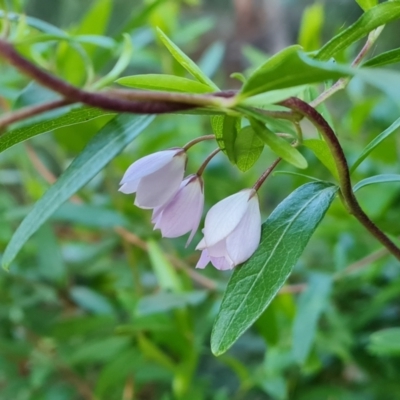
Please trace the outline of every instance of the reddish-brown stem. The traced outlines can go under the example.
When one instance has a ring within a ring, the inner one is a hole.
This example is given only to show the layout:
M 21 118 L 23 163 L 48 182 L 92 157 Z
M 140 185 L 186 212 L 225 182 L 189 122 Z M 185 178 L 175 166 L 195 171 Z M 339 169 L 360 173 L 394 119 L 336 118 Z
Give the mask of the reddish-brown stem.
M 253 190 L 254 188 L 257 192 L 259 189 L 268 177 L 273 171 L 274 170 L 281 160 L 281 158 L 277 158 L 271 165 L 259 178 L 253 186 Z
M 36 81 L 40 84 L 60 94 L 69 101 L 80 102 L 99 108 L 120 112 L 126 112 L 142 114 L 158 114 L 186 110 L 202 106 L 212 106 L 217 104 L 217 97 L 227 98 L 233 96 L 235 92 L 231 91 L 205 95 L 192 95 L 180 93 L 140 91 L 111 91 L 109 95 L 102 93 L 86 91 L 76 87 L 39 68 L 18 53 L 10 43 L 3 39 L 0 39 L 0 56 L 23 73 Z M 125 97 L 134 98 L 137 100 L 129 100 Z
M 210 162 L 213 157 L 221 151 L 220 148 L 216 148 L 204 161 L 203 164 L 202 164 L 197 172 L 197 175 L 200 176 L 202 175 L 209 162 Z
M 395 256 L 400 261 L 400 250 L 369 218 L 362 209 L 357 200 L 352 189 L 349 170 L 346 158 L 341 146 L 333 130 L 327 122 L 318 111 L 307 103 L 297 98 L 290 98 L 280 103 L 280 104 L 301 114 L 312 122 L 315 127 L 321 132 L 334 158 L 339 177 L 339 183 L 344 202 L 350 213 L 354 215 L 361 224 Z
M 65 99 L 58 99 L 56 100 L 28 107 L 23 108 L 19 110 L 7 113 L 0 118 L 0 134 L 2 133 L 1 130 L 5 128 L 11 124 L 22 120 L 42 113 L 48 111 L 59 108 L 72 103 L 72 101 Z
M 186 151 L 196 144 L 203 141 L 211 140 L 215 139 L 215 135 L 211 134 L 210 135 L 206 135 L 198 137 L 194 139 L 189 142 L 182 148 Z

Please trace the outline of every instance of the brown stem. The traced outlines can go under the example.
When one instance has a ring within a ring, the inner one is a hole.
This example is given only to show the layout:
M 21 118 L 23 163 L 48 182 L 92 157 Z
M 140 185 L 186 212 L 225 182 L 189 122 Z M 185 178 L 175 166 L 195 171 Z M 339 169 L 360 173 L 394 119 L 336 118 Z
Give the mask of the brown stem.
M 200 176 L 202 175 L 206 167 L 213 157 L 221 151 L 221 149 L 219 148 L 217 148 L 208 156 L 200 167 L 198 171 L 197 170 L 197 175 Z
M 253 190 L 254 188 L 257 192 L 259 189 L 265 181 L 282 159 L 281 158 L 277 158 L 272 164 L 260 177 L 253 186 Z
M 140 101 L 127 100 L 126 98 L 118 97 L 125 91 L 114 91 L 112 96 L 103 93 L 91 92 L 80 89 L 39 68 L 18 53 L 11 44 L 0 38 L 0 56 L 7 60 L 13 66 L 42 85 L 60 94 L 70 101 L 81 102 L 92 106 L 114 111 L 119 112 L 126 112 L 142 114 L 159 114 L 191 109 L 200 106 L 213 105 L 217 105 L 216 97 L 232 97 L 235 92 L 224 92 L 206 95 L 193 95 L 178 93 L 155 92 L 145 91 L 126 91 L 126 96 L 133 98 Z
M 48 111 L 59 108 L 72 103 L 72 101 L 65 99 L 59 99 L 37 105 L 32 106 L 23 108 L 14 112 L 10 112 L 6 114 L 0 118 L 0 135 L 2 134 L 1 130 L 5 128 L 12 123 L 17 122 L 22 120 L 42 113 Z
M 280 103 L 282 105 L 295 111 L 300 113 L 305 117 L 309 119 L 317 129 L 321 132 L 334 158 L 339 177 L 339 182 L 342 195 L 345 203 L 350 213 L 354 215 L 363 226 L 378 240 L 400 261 L 400 250 L 369 218 L 361 208 L 353 192 L 351 182 L 347 161 L 341 146 L 334 132 L 322 115 L 307 103 L 297 98 L 292 97 Z
M 216 139 L 215 138 L 215 135 L 211 134 L 210 135 L 206 135 L 198 137 L 190 141 L 182 148 L 186 151 L 196 144 L 203 141 Z

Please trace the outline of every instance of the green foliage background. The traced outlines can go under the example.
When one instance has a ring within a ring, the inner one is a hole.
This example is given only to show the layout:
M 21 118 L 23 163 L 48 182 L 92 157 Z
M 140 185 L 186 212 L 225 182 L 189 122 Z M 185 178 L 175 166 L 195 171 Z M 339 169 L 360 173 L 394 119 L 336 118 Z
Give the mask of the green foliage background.
M 145 400 L 306 399 L 400 399 L 399 325 L 400 309 L 400 264 L 385 253 L 336 199 L 311 240 L 285 287 L 257 322 L 226 354 L 216 358 L 210 351 L 210 333 L 229 275 L 209 267 L 204 271 L 193 270 L 198 256 L 192 245 L 185 249 L 185 238 L 160 240 L 159 233 L 152 230 L 149 213 L 132 206 L 133 199 L 118 192 L 118 183 L 125 169 L 136 159 L 155 151 L 184 144 L 196 136 L 212 133 L 209 117 L 178 114 L 157 117 L 144 132 L 78 193 L 58 209 L 25 246 L 8 271 L 0 271 L 0 400 L 135 399 Z M 68 42 L 40 42 L 38 34 L 35 60 L 78 86 L 111 70 L 123 41 L 121 34 L 127 31 L 133 43 L 133 57 L 124 75 L 159 73 L 187 76 L 153 34 L 158 25 L 223 88 L 237 86 L 229 76 L 229 41 L 220 32 L 232 30 L 233 8 L 229 1 L 94 1 L 14 0 L 13 10 L 22 11 L 79 35 L 110 35 L 115 40 L 110 47 L 105 37 L 97 45 L 82 43 L 92 62 L 92 68 Z M 9 148 L 0 157 L 0 256 L 23 217 L 89 141 L 111 118 L 110 113 L 55 130 Z M 366 145 L 398 117 L 398 110 L 391 101 L 355 78 L 345 92 L 336 94 L 323 112 L 333 123 L 350 161 L 356 159 Z M 244 174 L 230 164 L 225 156 L 219 155 L 205 171 L 206 209 L 225 197 L 253 184 L 262 171 L 276 156 L 266 148 L 254 167 Z M 318 46 L 362 14 L 355 1 L 325 2 L 321 10 L 307 8 L 300 36 L 301 45 Z M 382 229 L 394 236 L 400 235 L 400 188 L 397 183 L 363 188 L 358 197 L 365 210 Z M 2 63 L 0 78 L 1 107 L 6 111 L 46 99 L 50 94 Z M 394 134 L 373 151 L 356 172 L 354 181 L 384 173 L 399 173 L 400 141 Z M 297 176 L 275 174 L 260 192 L 262 214 L 266 218 L 277 204 L 308 179 Z M 298 39 L 302 10 L 312 2 L 284 2 L 288 20 L 295 21 L 290 31 L 294 43 Z M 374 54 L 400 46 L 399 22 L 388 26 Z M 249 44 L 241 48 L 245 68 L 254 69 L 268 56 Z M 204 142 L 189 152 L 188 171 L 195 171 L 214 146 Z M 310 166 L 303 173 L 329 180 L 329 172 L 311 152 L 302 150 Z M 359 42 L 340 55 L 341 60 L 350 63 L 360 46 Z M 322 32 L 305 18 L 325 17 Z M 305 138 L 316 138 L 314 130 L 308 127 Z M 281 170 L 294 171 L 292 167 L 282 163 Z

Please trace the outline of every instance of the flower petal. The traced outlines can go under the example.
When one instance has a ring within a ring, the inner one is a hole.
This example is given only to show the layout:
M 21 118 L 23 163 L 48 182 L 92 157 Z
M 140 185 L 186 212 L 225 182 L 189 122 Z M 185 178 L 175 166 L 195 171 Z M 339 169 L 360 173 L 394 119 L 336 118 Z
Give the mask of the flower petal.
M 132 163 L 125 173 L 120 183 L 121 185 L 130 181 L 137 181 L 146 176 L 151 174 L 167 165 L 179 151 L 182 151 L 182 149 L 171 149 L 157 152 L 146 156 Z
M 257 194 L 249 200 L 247 210 L 242 219 L 233 232 L 228 237 L 226 240 L 226 245 L 227 253 L 235 265 L 242 263 L 252 256 L 259 244 L 261 233 L 261 218 Z
M 231 261 L 227 259 L 224 257 L 210 257 L 211 262 L 214 267 L 219 270 L 230 270 L 234 268 L 235 264 Z
M 247 205 L 249 198 L 252 193 L 253 189 L 246 189 L 228 197 L 218 203 L 211 208 L 208 213 L 205 220 L 204 237 L 208 247 L 213 245 L 225 238 L 234 230 L 241 220 L 247 209 Z
M 190 231 L 194 232 L 197 230 L 201 216 L 204 202 L 204 198 L 201 179 L 196 176 L 190 176 L 182 182 L 181 187 L 173 198 L 163 207 L 161 215 L 157 219 L 156 228 L 160 229 L 164 238 L 165 237 L 174 238 L 185 234 Z
M 204 269 L 210 261 L 210 258 L 208 254 L 207 250 L 203 250 L 202 252 L 195 268 Z
M 227 249 L 226 246 L 226 240 L 224 239 L 217 243 L 212 246 L 207 246 L 207 248 L 208 252 L 211 257 L 224 257 L 228 255 Z
M 144 209 L 160 207 L 164 205 L 175 195 L 178 190 L 183 178 L 186 160 L 186 155 L 178 155 L 172 159 L 172 161 L 163 168 L 141 179 L 137 189 L 135 204 L 137 206 Z
M 140 178 L 136 180 L 130 181 L 123 184 L 122 185 L 119 189 L 119 191 L 125 194 L 128 194 L 135 193 L 140 182 Z

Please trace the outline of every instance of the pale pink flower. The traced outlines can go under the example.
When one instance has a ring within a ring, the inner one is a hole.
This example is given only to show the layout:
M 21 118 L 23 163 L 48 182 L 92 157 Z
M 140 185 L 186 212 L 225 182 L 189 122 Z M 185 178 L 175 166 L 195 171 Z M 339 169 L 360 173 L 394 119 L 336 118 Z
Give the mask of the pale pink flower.
M 204 199 L 203 182 L 202 178 L 197 175 L 190 175 L 182 182 L 178 191 L 172 199 L 165 205 L 154 209 L 152 221 L 155 225 L 154 229 L 160 229 L 163 237 L 173 238 L 181 236 L 191 231 L 187 244 L 189 244 L 197 230 L 201 219 L 204 203 Z
M 186 152 L 180 148 L 161 151 L 151 154 L 140 159 L 133 163 L 126 171 L 120 183 L 121 186 L 119 191 L 126 194 L 136 193 L 135 205 L 144 209 L 151 209 L 165 205 L 177 192 L 183 179 L 187 159 Z
M 195 268 L 204 268 L 210 261 L 218 270 L 229 270 L 249 259 L 259 245 L 261 232 L 261 219 L 257 192 L 253 189 L 247 189 L 226 198 L 218 203 L 210 209 L 206 217 L 203 231 L 204 237 L 195 249 L 203 251 Z

